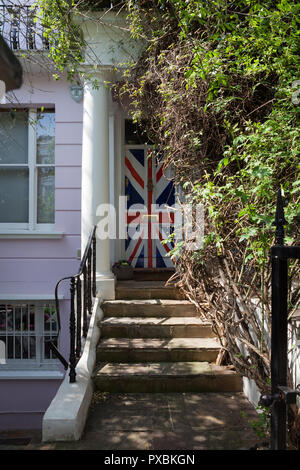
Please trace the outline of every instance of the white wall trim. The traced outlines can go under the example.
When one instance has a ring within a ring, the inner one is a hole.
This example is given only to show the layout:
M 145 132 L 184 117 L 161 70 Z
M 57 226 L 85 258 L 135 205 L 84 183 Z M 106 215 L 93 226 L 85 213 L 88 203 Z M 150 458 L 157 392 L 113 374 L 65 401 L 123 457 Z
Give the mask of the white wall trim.
M 114 207 L 116 212 L 115 195 L 115 187 L 116 183 L 115 178 L 115 114 L 111 112 L 109 114 L 109 183 L 110 181 L 109 188 L 109 196 L 110 204 Z M 110 244 L 110 262 L 112 267 L 115 257 L 115 240 L 112 240 Z M 115 214 L 110 214 L 110 226 L 112 227 L 114 223 L 112 219 Z
M 69 376 L 68 371 L 57 393 L 44 415 L 42 427 L 42 438 L 43 442 L 54 441 L 70 441 L 79 440 L 83 432 L 87 416 L 93 393 L 93 388 L 92 375 L 96 360 L 96 349 L 100 335 L 100 330 L 96 323 L 103 317 L 103 313 L 99 306 L 103 300 L 97 297 L 94 304 L 87 337 L 82 356 L 76 367 L 76 383 L 69 383 Z
M 64 232 L 47 232 L 32 230 L 4 230 L 0 231 L 0 239 L 23 239 L 21 238 L 28 239 L 59 239 L 63 237 L 64 236 Z
M 256 408 L 258 406 L 261 394 L 254 380 L 246 377 L 243 377 L 243 391 L 245 395 L 251 404 Z
M 8 301 L 17 301 L 21 300 L 23 301 L 48 300 L 55 300 L 55 295 L 51 294 L 15 294 L 9 293 L 11 294 L 7 294 L 3 293 L 5 294 L 0 294 L 0 300 L 3 301 L 3 300 Z M 59 295 L 58 298 L 60 300 L 64 299 L 64 295 Z
M 6 370 L 0 371 L 0 380 L 62 380 L 65 374 L 63 372 L 56 370 L 28 370 Z

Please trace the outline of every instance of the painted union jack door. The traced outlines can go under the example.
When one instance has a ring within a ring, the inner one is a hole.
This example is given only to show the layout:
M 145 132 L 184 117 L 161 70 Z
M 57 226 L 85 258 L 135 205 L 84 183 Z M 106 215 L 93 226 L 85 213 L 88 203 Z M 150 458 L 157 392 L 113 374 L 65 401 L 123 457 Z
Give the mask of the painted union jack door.
M 174 213 L 171 208 L 175 203 L 175 193 L 173 181 L 163 175 L 163 163 L 151 146 L 143 145 L 126 146 L 125 159 L 125 194 L 127 198 L 127 238 L 125 242 L 125 256 L 133 266 L 143 268 L 161 268 L 174 266 L 171 258 L 167 255 L 173 247 L 171 242 L 163 242 L 173 230 L 174 224 Z

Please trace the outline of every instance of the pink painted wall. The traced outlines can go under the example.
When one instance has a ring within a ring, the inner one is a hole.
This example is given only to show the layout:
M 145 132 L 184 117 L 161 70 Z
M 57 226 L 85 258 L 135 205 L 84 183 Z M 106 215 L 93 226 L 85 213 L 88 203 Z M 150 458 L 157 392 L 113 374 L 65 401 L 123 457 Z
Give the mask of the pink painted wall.
M 47 76 L 39 75 L 29 77 L 25 75 L 23 87 L 15 92 L 16 104 L 29 104 L 41 106 L 55 105 L 55 133 L 55 231 L 64 232 L 63 238 L 56 239 L 0 239 L 0 294 L 12 295 L 54 295 L 55 285 L 60 278 L 77 273 L 80 262 L 77 258 L 77 251 L 81 245 L 81 150 L 82 128 L 82 103 L 76 103 L 71 97 L 68 83 L 63 79 L 55 81 Z M 55 394 L 60 382 L 59 380 L 12 380 L 0 379 L 0 430 L 11 429 L 32 429 L 41 427 L 42 417 Z M 65 358 L 69 356 L 69 284 L 64 281 L 59 292 L 65 298 L 61 303 L 61 324 L 60 349 Z
M 7 431 L 24 429 L 29 430 L 41 429 L 43 416 L 50 403 L 55 395 L 60 382 L 56 380 L 28 380 L 26 381 L 14 380 L 1 381 L 1 388 L 0 395 L 2 402 L 0 410 L 0 431 L 5 430 Z
M 81 151 L 82 129 L 82 103 L 76 103 L 71 97 L 69 90 L 69 84 L 63 79 L 56 81 L 46 76 L 32 76 L 28 77 L 25 75 L 24 83 L 20 90 L 15 91 L 16 103 L 39 105 L 55 105 L 55 231 L 64 232 L 62 239 L 1 239 L 0 246 L 0 294 L 54 294 L 55 283 L 62 277 L 76 273 L 79 263 L 77 259 L 77 251 L 81 245 L 80 235 L 81 201 Z

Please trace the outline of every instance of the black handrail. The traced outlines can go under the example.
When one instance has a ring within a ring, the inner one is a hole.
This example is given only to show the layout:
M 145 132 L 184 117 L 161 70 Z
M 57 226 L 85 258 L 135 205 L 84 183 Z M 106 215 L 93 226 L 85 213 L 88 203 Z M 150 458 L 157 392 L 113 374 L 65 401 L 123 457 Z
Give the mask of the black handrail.
M 58 328 L 58 335 L 61 327 L 58 293 L 58 289 L 62 281 L 70 280 L 70 346 L 69 369 L 70 383 L 76 382 L 76 365 L 81 355 L 82 343 L 82 337 L 87 337 L 88 325 L 88 314 L 91 315 L 92 311 L 92 297 L 96 297 L 96 226 L 94 226 L 90 234 L 77 274 L 60 279 L 57 283 L 55 289 L 55 299 Z M 81 279 L 83 276 L 83 283 Z M 57 355 L 60 360 L 59 354 Z M 63 363 L 65 365 L 65 359 Z M 52 350 L 54 350 L 51 345 Z M 76 297 L 76 306 L 75 304 Z

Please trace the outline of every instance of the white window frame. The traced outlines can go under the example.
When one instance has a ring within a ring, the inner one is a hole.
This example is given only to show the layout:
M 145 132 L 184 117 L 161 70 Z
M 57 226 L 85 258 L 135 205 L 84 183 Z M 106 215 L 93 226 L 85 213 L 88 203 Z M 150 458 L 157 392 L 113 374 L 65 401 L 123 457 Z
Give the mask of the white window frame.
M 37 223 L 37 176 L 39 167 L 50 167 L 55 169 L 55 160 L 53 164 L 41 164 L 37 163 L 37 141 L 36 128 L 38 108 L 28 108 L 28 162 L 25 164 L 6 164 L 0 165 L 0 168 L 5 167 L 28 168 L 29 174 L 29 200 L 28 204 L 29 206 L 28 223 L 0 223 L 0 232 L 27 231 L 32 233 L 36 232 L 41 233 L 49 233 L 54 232 L 55 226 L 55 222 L 52 224 L 45 224 Z M 49 108 L 47 110 L 51 111 L 55 114 L 55 109 Z
M 36 340 L 35 347 L 36 357 L 33 359 L 24 358 L 16 359 L 6 359 L 0 358 L 0 372 L 18 370 L 56 370 L 60 364 L 59 360 L 56 358 L 43 358 L 44 344 L 44 338 L 50 336 L 52 332 L 53 337 L 58 336 L 58 349 L 60 339 L 58 333 L 59 333 L 58 328 L 55 332 L 44 330 L 44 320 L 43 309 L 45 304 L 49 304 L 55 308 L 55 301 L 19 300 L 0 300 L 0 304 L 13 305 L 35 305 L 35 328 L 31 333 L 29 329 L 28 336 L 34 336 Z M 5 330 L 0 331 L 0 336 L 14 336 L 15 335 L 20 336 L 19 331 L 13 330 L 10 335 L 8 335 Z M 52 357 L 52 352 L 49 353 Z

